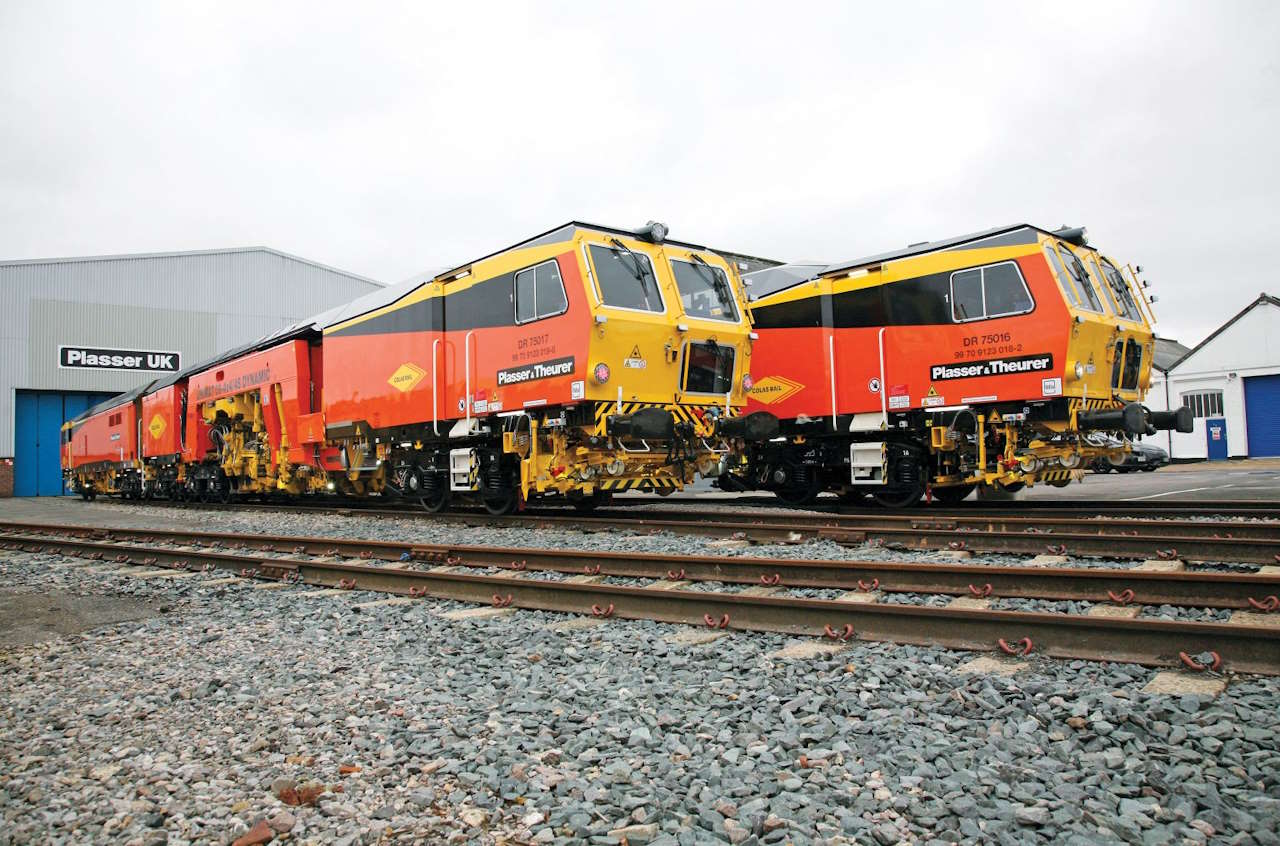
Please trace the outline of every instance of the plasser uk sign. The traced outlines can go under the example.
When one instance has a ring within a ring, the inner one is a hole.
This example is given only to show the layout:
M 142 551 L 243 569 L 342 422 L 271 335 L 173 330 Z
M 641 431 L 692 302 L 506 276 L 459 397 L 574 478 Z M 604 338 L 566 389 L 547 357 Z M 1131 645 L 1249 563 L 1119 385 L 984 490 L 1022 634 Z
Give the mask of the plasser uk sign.
M 177 372 L 180 368 L 180 354 L 176 352 L 144 351 L 63 345 L 59 346 L 59 368 L 65 368 L 99 370 L 132 371 Z

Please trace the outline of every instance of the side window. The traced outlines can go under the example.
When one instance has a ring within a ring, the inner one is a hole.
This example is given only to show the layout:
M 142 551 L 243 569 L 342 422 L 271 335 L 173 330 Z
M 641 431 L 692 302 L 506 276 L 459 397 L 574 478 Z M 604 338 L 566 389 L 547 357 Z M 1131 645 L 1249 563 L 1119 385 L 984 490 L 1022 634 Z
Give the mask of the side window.
M 984 313 L 981 270 L 971 270 L 957 273 L 952 275 L 952 303 L 954 319 L 959 322 L 983 317 Z
M 983 269 L 983 283 L 986 314 L 990 317 L 1025 313 L 1032 309 L 1033 304 L 1026 286 L 1016 265 L 1010 262 L 994 265 Z
M 562 280 L 555 259 L 515 273 L 514 288 L 515 314 L 517 324 L 562 314 L 567 310 L 567 299 Z
M 1033 301 L 1016 264 L 1012 262 L 1003 262 L 998 264 L 953 273 L 951 277 L 952 315 L 956 322 L 993 318 L 1026 313 L 1033 309 Z
M 1062 256 L 1063 263 L 1072 279 L 1078 292 L 1083 295 L 1083 299 L 1079 304 L 1081 308 L 1100 313 L 1104 310 L 1102 305 L 1089 279 L 1087 272 L 1077 256 L 1067 247 L 1059 244 L 1058 249 Z
M 607 306 L 643 311 L 661 313 L 665 310 L 652 264 L 646 255 L 629 250 L 619 245 L 611 246 L 591 244 L 589 250 L 602 301 Z

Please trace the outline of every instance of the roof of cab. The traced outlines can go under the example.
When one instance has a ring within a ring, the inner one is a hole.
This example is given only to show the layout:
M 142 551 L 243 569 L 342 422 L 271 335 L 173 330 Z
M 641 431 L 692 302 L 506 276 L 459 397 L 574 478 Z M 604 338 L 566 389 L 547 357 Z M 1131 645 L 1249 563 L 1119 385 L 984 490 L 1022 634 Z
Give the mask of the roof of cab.
M 151 388 L 152 382 L 146 382 L 124 393 L 114 396 L 95 405 L 68 421 L 68 423 L 77 424 L 91 417 L 126 404 L 149 392 Z
M 851 271 L 893 261 L 947 250 L 972 249 L 1034 243 L 1040 234 L 1055 235 L 1056 232 L 1021 222 L 946 239 L 916 243 L 900 249 L 827 265 L 819 265 L 808 263 L 782 265 L 758 271 L 747 275 L 752 284 L 752 292 L 757 298 L 827 274 Z M 811 275 L 803 276 L 804 269 L 812 269 Z

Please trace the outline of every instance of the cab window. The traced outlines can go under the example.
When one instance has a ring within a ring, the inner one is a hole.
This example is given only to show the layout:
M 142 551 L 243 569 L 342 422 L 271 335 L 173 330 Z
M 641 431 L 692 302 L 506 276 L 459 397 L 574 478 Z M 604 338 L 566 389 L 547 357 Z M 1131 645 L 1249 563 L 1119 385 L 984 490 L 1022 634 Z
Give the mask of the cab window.
M 1086 270 L 1076 254 L 1064 246 L 1060 244 L 1057 249 L 1061 253 L 1063 262 L 1078 292 L 1083 295 L 1083 299 L 1079 304 L 1079 308 L 1099 313 L 1104 311 L 1102 304 L 1090 281 Z
M 1124 316 L 1125 310 L 1117 299 L 1115 293 L 1109 284 L 1102 280 L 1106 279 L 1098 264 L 1096 256 L 1088 256 L 1087 267 L 1092 277 L 1104 293 L 1113 314 Z
M 692 393 L 726 394 L 732 390 L 735 359 L 735 351 L 733 347 L 709 341 L 688 343 L 685 348 L 685 364 L 683 390 Z
M 515 314 L 517 323 L 524 323 L 561 314 L 567 311 L 568 303 L 562 279 L 555 259 L 515 273 L 514 288 Z
M 664 311 L 663 302 L 652 264 L 647 255 L 630 250 L 619 242 L 612 245 L 591 244 L 589 248 L 601 299 L 604 304 L 612 307 L 659 313 Z
M 951 277 L 952 318 L 957 322 L 994 318 L 1025 313 L 1032 310 L 1033 302 L 1022 276 L 1016 264 L 1012 262 L 1004 262 L 997 264 L 955 272 Z
M 1053 269 L 1054 273 L 1067 300 L 1073 307 L 1080 307 L 1080 299 L 1063 264 L 1062 259 L 1051 245 L 1045 244 L 1044 251 Z
M 674 260 L 670 262 L 681 299 L 683 310 L 689 317 L 736 322 L 739 318 L 731 286 L 724 271 L 694 257 L 692 261 Z
M 1111 289 L 1116 299 L 1122 304 L 1121 315 L 1127 319 L 1137 322 L 1141 322 L 1141 316 L 1136 302 L 1133 297 L 1129 286 L 1116 268 L 1104 257 L 1101 261 L 1104 274 Z

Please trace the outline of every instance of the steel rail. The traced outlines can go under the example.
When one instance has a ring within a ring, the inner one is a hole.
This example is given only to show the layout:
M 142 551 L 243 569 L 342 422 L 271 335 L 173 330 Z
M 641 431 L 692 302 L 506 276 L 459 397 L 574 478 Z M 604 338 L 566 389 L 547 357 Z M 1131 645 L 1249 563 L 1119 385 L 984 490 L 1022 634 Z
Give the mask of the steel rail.
M 1125 558 L 1178 557 L 1188 560 L 1271 564 L 1280 563 L 1280 524 L 1269 522 L 1064 518 L 1048 520 L 1039 517 L 908 514 L 794 515 L 729 514 L 723 511 L 680 510 L 669 512 L 650 511 L 600 515 L 528 514 L 495 516 L 474 512 L 454 512 L 429 515 L 438 524 L 600 531 L 616 531 L 620 517 L 628 528 L 717 537 L 738 537 L 754 543 L 799 542 L 819 537 L 849 546 L 874 541 L 922 549 L 961 549 L 1022 554 L 1050 553 Z M 376 508 L 335 508 L 336 513 L 348 516 L 403 517 L 405 511 Z
M 387 566 L 270 558 L 241 554 L 148 549 L 116 552 L 116 563 L 156 565 L 174 555 L 186 555 L 180 565 L 189 569 L 191 560 L 244 575 L 326 586 L 556 612 L 586 614 L 599 618 L 647 619 L 675 623 L 700 623 L 716 629 L 756 630 L 829 637 L 838 640 L 886 641 L 969 650 L 1002 649 L 1023 654 L 1032 652 L 1058 658 L 1123 661 L 1154 665 L 1195 664 L 1194 655 L 1214 653 L 1214 669 L 1280 674 L 1280 629 L 1257 626 L 1210 624 L 819 600 L 530 579 L 509 575 L 478 575 L 446 567 L 423 571 Z M 91 542 L 55 539 L 44 544 L 63 549 Z
M 991 598 L 1030 598 L 1149 605 L 1164 605 L 1264 610 L 1280 595 L 1280 576 L 1224 572 L 1169 572 L 1115 569 L 1002 566 L 954 563 L 811 560 L 628 553 L 283 536 L 248 535 L 182 530 L 110 529 L 23 524 L 31 535 L 0 536 L 0 540 L 39 546 L 50 534 L 91 539 L 74 547 L 83 551 L 137 554 L 138 548 L 121 548 L 116 541 L 181 544 L 199 543 L 234 548 L 326 556 L 343 556 L 464 566 L 666 580 L 710 581 L 789 588 L 832 588 L 861 592 L 924 593 Z M 191 557 L 191 551 L 153 550 L 172 562 Z M 10 530 L 15 524 L 0 523 L 0 530 Z
M 926 519 L 1040 517 L 1157 520 L 1197 517 L 1207 520 L 1215 518 L 1235 527 L 1241 523 L 1235 517 L 1280 523 L 1280 501 L 1236 500 L 1213 502 L 1188 502 L 1036 500 L 1001 503 L 962 503 L 958 505 L 923 504 L 916 507 L 892 509 L 849 506 L 821 500 L 807 507 L 790 506 L 772 498 L 625 497 L 616 498 L 594 513 L 642 511 L 659 519 L 685 519 L 712 505 L 736 510 L 709 512 L 736 516 L 842 520 L 887 517 Z M 182 509 L 269 510 L 304 512 L 338 510 L 378 516 L 417 516 L 486 515 L 480 508 L 466 505 L 440 514 L 429 514 L 410 501 L 377 497 L 357 498 L 323 495 L 293 499 L 289 502 L 178 502 L 160 499 L 146 501 L 149 505 Z M 516 516 L 574 516 L 575 512 L 564 506 L 535 504 Z

